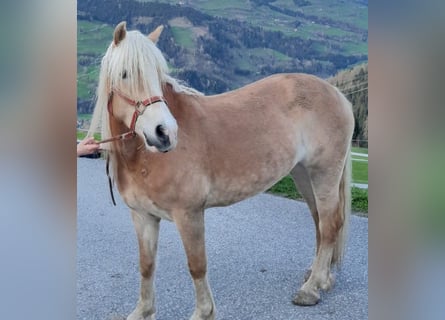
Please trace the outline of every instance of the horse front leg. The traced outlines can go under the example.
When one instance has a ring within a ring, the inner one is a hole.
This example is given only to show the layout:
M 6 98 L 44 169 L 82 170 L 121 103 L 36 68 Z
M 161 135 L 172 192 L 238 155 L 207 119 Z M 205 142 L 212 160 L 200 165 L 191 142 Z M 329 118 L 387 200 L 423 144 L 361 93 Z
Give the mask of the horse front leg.
M 198 212 L 181 212 L 175 215 L 175 222 L 179 231 L 187 255 L 189 270 L 194 283 L 196 304 L 194 312 L 189 320 L 214 320 L 216 312 L 212 294 L 207 278 L 207 261 L 205 247 L 205 237 L 204 214 L 203 210 Z
M 137 236 L 139 246 L 140 260 L 140 269 L 141 277 L 140 296 L 135 310 L 128 316 L 127 320 L 155 320 L 155 300 L 153 280 L 154 278 L 155 262 L 159 231 L 159 225 L 160 219 L 149 214 L 132 211 L 131 213 Z

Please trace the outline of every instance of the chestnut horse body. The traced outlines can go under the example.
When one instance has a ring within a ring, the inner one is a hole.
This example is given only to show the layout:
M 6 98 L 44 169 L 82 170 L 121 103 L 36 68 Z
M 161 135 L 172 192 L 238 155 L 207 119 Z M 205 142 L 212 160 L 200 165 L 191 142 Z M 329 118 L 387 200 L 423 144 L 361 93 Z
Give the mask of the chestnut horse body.
M 116 94 L 110 103 L 110 93 L 115 89 L 137 99 L 155 95 L 163 96 L 163 100 L 147 107 L 153 113 L 151 117 L 146 110 L 136 122 L 134 138 L 114 141 L 109 145 L 109 156 L 114 180 L 123 199 L 130 208 L 138 239 L 140 256 L 141 287 L 140 298 L 134 311 L 128 316 L 129 320 L 155 320 L 155 300 L 153 283 L 160 218 L 175 222 L 182 239 L 195 289 L 196 305 L 191 320 L 216 319 L 216 309 L 207 279 L 207 265 L 204 230 L 204 210 L 209 207 L 229 205 L 266 190 L 290 172 L 308 205 L 315 222 L 316 234 L 316 254 L 304 283 L 294 299 L 294 303 L 300 305 L 314 305 L 320 300 L 319 289 L 327 290 L 334 284 L 330 266 L 340 262 L 343 252 L 349 212 L 350 194 L 350 145 L 354 123 L 350 104 L 336 88 L 316 77 L 304 74 L 282 74 L 271 76 L 234 91 L 214 96 L 204 96 L 179 84 L 159 67 L 146 72 L 152 76 L 149 90 L 142 85 L 130 86 L 124 76 L 129 69 L 114 71 L 109 55 L 118 50 L 126 50 L 132 37 L 142 39 L 140 32 L 126 32 L 125 23 L 116 26 L 113 42 L 103 60 L 97 102 L 93 118 L 93 125 L 102 120 L 102 133 L 104 138 L 120 135 L 129 131 L 133 110 L 126 100 Z M 157 52 L 156 42 L 162 29 L 158 29 L 145 39 L 153 52 Z M 140 81 L 142 64 L 133 63 L 138 70 L 132 73 L 135 82 Z M 114 74 L 119 74 L 122 81 L 113 79 Z M 156 81 L 160 82 L 157 89 L 151 86 Z

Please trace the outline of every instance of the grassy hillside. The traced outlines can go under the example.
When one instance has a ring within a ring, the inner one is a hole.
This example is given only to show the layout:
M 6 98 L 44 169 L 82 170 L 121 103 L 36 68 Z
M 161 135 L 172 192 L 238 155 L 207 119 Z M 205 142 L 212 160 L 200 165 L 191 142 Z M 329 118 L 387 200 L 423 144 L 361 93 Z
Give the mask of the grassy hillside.
M 98 0 L 78 0 L 78 114 L 90 114 L 93 106 L 92 101 L 97 83 L 97 74 L 102 56 L 111 40 L 114 27 L 118 22 L 125 20 L 129 29 L 137 29 L 147 33 L 162 23 L 165 27 L 158 44 L 172 69 L 173 75 L 189 83 L 189 85 L 207 94 L 217 93 L 236 88 L 271 74 L 281 72 L 304 72 L 326 77 L 361 61 L 367 61 L 367 8 L 366 1 L 350 0 L 337 1 L 299 0 L 260 0 L 238 1 L 196 0 L 144 2 L 129 0 L 122 0 L 118 2 L 105 2 Z
M 78 20 L 77 25 L 77 53 L 78 57 L 77 72 L 78 72 L 77 79 L 77 86 L 78 99 L 83 100 L 90 100 L 94 94 L 97 84 L 98 74 L 101 58 L 110 43 L 114 28 L 110 25 L 98 22 L 93 22 L 81 20 Z
M 327 41 L 331 42 L 331 47 L 326 49 L 348 54 L 367 54 L 368 50 L 367 40 L 368 20 L 368 8 L 367 1 L 347 0 L 340 1 L 336 0 L 252 0 L 248 1 L 230 0 L 223 1 L 219 0 L 157 0 L 159 2 L 184 6 L 188 6 L 212 16 L 242 21 L 272 31 L 278 31 L 292 37 L 298 36 L 307 39 Z M 152 2 L 149 0 L 138 0 L 142 2 Z

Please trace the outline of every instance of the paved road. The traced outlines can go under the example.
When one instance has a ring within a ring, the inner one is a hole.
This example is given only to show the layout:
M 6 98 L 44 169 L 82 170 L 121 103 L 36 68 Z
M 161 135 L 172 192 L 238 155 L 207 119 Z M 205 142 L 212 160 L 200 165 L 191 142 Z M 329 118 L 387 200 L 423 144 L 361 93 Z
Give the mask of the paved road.
M 352 215 L 350 230 L 350 239 L 343 267 L 337 274 L 337 283 L 332 291 L 322 294 L 322 301 L 315 307 L 297 307 L 290 302 L 301 284 L 306 268 L 310 265 L 314 251 L 314 227 L 305 203 L 262 194 L 232 206 L 208 210 L 206 217 L 206 231 L 210 281 L 216 302 L 218 320 L 263 320 L 276 319 L 291 320 L 346 319 L 357 320 L 368 319 L 368 220 Z M 116 319 L 131 312 L 138 298 L 139 282 L 137 244 L 129 212 L 117 194 L 117 208 L 112 205 L 107 185 L 104 160 L 78 159 L 78 247 L 77 270 L 77 320 L 105 320 Z M 188 319 L 193 310 L 194 294 L 184 254 L 177 231 L 172 223 L 162 221 L 161 226 L 156 277 L 157 303 L 157 320 Z

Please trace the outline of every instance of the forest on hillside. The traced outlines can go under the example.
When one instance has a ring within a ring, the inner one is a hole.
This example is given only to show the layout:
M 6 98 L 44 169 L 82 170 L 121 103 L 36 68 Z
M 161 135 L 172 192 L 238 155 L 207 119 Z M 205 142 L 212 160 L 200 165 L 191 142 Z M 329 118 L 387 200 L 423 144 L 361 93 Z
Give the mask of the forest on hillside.
M 175 76 L 184 80 L 197 89 L 208 94 L 221 92 L 238 87 L 273 73 L 284 72 L 303 72 L 325 77 L 335 74 L 339 70 L 344 69 L 359 62 L 368 60 L 366 55 L 351 55 L 343 54 L 333 48 L 329 50 L 320 50 L 328 44 L 318 40 L 304 39 L 296 36 L 290 37 L 279 31 L 271 31 L 242 21 L 217 17 L 206 14 L 190 7 L 153 2 L 140 2 L 132 0 L 122 0 L 114 2 L 105 2 L 101 0 L 78 0 L 78 19 L 97 21 L 113 25 L 126 20 L 130 29 L 137 29 L 143 32 L 148 33 L 161 23 L 166 27 L 158 45 L 171 65 L 175 67 Z M 187 48 L 179 44 L 175 38 L 174 31 L 166 22 L 177 17 L 182 17 L 186 19 L 194 26 L 204 27 L 207 31 L 205 35 L 196 37 L 192 48 Z M 288 59 L 278 58 L 276 63 L 269 63 L 260 53 L 268 49 Z M 80 57 L 84 64 L 95 57 Z M 141 17 L 149 17 L 150 19 L 138 19 Z
M 368 148 L 368 63 L 367 63 L 356 66 L 351 69 L 341 71 L 335 76 L 328 79 L 329 82 L 339 88 L 345 95 L 352 104 L 356 126 L 354 130 L 353 137 L 356 146 L 364 147 Z

